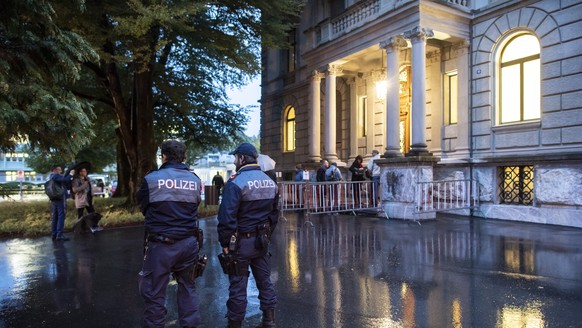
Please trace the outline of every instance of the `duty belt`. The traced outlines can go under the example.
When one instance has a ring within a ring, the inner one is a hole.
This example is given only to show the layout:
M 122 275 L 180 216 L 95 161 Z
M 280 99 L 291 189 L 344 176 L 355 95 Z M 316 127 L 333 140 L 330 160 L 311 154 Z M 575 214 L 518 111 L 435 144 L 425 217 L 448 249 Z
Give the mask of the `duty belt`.
M 169 244 L 174 244 L 175 242 L 175 240 L 171 238 L 169 238 L 159 234 L 148 234 L 147 237 L 147 241 L 150 242 L 159 242 Z
M 240 238 L 248 238 L 255 237 L 257 236 L 257 232 L 255 231 L 251 232 L 240 232 L 238 233 Z

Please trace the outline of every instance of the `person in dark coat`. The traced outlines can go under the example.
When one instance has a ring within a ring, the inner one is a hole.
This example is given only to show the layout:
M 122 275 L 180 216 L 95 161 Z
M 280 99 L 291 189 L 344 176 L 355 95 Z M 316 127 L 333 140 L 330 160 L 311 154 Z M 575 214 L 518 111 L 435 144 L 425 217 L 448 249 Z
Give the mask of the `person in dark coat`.
M 365 170 L 362 163 L 363 159 L 361 155 L 357 155 L 349 169 L 352 175 L 350 180 L 353 182 L 358 182 L 365 181 Z M 362 185 L 363 184 L 359 183 L 352 184 L 352 188 L 354 200 L 354 204 L 357 208 L 361 202 L 360 195 Z
M 274 288 L 270 278 L 271 270 L 270 263 L 269 242 L 278 220 L 278 186 L 272 179 L 263 172 L 256 161 L 258 154 L 254 146 L 249 143 L 242 143 L 230 154 L 235 156 L 234 164 L 237 170 L 236 174 L 232 175 L 225 185 L 222 201 L 219 208 L 217 232 L 219 241 L 224 255 L 235 256 L 239 273 L 229 271 L 229 298 L 227 302 L 227 309 L 228 327 L 233 328 L 241 327 L 246 313 L 247 301 L 247 286 L 249 275 L 248 268 L 250 266 L 259 294 L 259 305 L 263 314 L 261 327 L 275 327 L 275 316 L 274 311 L 277 300 Z
M 52 222 L 51 227 L 52 241 L 66 241 L 70 239 L 63 235 L 66 212 L 66 207 L 67 191 L 70 187 L 74 172 L 76 171 L 72 170 L 66 175 L 62 175 L 62 167 L 58 165 L 53 165 L 51 168 L 51 172 L 50 179 L 54 180 L 55 183 L 62 186 L 63 192 L 62 196 L 50 199 L 51 203 L 51 216 Z
M 166 315 L 166 289 L 172 273 L 177 283 L 177 297 L 179 318 L 178 327 L 197 327 L 201 321 L 199 297 L 196 292 L 194 271 L 198 258 L 199 249 L 198 232 L 198 209 L 201 199 L 201 181 L 197 175 L 190 171 L 188 166 L 184 164 L 186 147 L 182 142 L 175 140 L 168 140 L 161 143 L 162 163 L 159 169 L 146 174 L 137 193 L 137 200 L 144 217 L 146 244 L 142 269 L 139 274 L 139 291 L 145 302 L 145 306 L 143 327 L 164 327 Z

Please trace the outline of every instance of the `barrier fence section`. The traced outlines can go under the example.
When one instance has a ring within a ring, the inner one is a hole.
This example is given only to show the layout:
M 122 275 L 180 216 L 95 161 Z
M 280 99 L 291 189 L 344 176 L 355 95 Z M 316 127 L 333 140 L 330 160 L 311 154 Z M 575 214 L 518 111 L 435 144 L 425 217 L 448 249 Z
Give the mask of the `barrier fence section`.
M 308 213 L 317 214 L 348 212 L 369 209 L 377 209 L 379 202 L 377 185 L 370 181 L 356 181 L 352 182 L 346 181 L 322 182 L 291 182 L 285 181 L 279 183 L 280 197 L 280 210 L 284 211 L 295 210 L 304 210 Z
M 416 207 L 415 213 L 432 212 L 475 208 L 479 207 L 479 183 L 475 180 L 466 179 L 462 180 L 435 181 L 429 182 L 418 182 L 416 185 L 416 191 L 415 195 Z

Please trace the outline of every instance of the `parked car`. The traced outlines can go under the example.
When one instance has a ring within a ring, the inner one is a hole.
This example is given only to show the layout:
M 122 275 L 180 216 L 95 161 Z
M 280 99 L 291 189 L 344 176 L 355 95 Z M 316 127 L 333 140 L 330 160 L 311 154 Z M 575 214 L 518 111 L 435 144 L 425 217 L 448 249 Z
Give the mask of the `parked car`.
M 94 197 L 106 197 L 107 193 L 106 185 L 109 178 L 105 175 L 89 175 L 90 181 L 91 181 L 92 193 Z
M 110 186 L 109 189 L 109 197 L 112 197 L 114 194 L 116 190 L 117 185 L 117 181 L 112 181 Z

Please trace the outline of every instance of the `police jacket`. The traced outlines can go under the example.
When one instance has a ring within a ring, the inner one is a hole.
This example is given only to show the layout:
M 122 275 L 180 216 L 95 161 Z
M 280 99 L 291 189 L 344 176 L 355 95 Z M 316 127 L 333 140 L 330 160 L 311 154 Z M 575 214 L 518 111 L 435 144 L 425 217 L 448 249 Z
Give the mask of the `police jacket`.
M 201 181 L 197 175 L 189 171 L 185 164 L 173 162 L 166 162 L 158 170 L 152 171 L 145 176 L 137 193 L 137 200 L 141 210 L 145 217 L 144 221 L 146 233 L 159 234 L 172 239 L 182 239 L 193 235 L 194 229 L 198 227 L 198 206 L 201 200 Z
M 228 247 L 231 235 L 238 231 L 242 233 L 247 232 L 255 232 L 257 227 L 264 223 L 269 223 L 273 231 L 275 227 L 278 219 L 278 188 L 276 183 L 266 174 L 262 172 L 258 164 L 247 164 L 239 169 L 239 171 L 228 180 L 224 189 L 222 201 L 219 208 L 218 217 L 218 235 L 220 244 L 224 247 Z

